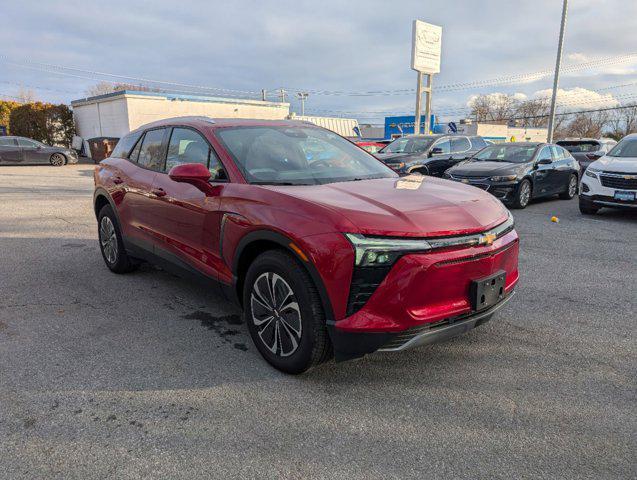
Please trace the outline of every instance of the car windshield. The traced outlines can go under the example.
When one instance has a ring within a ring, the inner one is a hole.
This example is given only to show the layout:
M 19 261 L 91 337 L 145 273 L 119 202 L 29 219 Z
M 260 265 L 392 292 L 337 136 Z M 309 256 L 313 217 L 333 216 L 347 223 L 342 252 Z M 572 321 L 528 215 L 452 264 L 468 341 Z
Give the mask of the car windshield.
M 219 129 L 218 136 L 234 158 L 237 165 L 249 183 L 256 184 L 285 185 L 309 185 L 392 177 L 398 176 L 391 169 L 375 158 L 340 136 L 327 130 L 315 127 L 299 126 L 260 126 L 256 127 L 235 127 Z
M 601 143 L 594 141 L 558 141 L 556 143 L 572 153 L 577 153 L 592 152 L 597 151 L 601 149 Z
M 436 137 L 403 137 L 395 140 L 382 149 L 379 153 L 421 153 L 427 151 L 436 139 Z
M 616 146 L 611 149 L 607 156 L 616 157 L 637 157 L 637 138 L 633 138 L 627 139 L 625 138 L 619 142 Z
M 473 157 L 478 161 L 493 161 L 517 163 L 525 163 L 530 161 L 533 157 L 538 146 L 530 145 L 509 145 L 499 144 L 486 147 Z

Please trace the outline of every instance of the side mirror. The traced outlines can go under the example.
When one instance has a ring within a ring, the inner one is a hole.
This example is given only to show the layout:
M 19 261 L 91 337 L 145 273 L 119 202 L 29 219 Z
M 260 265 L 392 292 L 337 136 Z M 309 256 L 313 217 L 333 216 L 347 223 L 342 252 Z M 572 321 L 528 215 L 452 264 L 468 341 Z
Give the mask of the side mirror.
M 552 163 L 552 160 L 549 158 L 543 158 L 538 161 L 539 166 L 540 165 L 548 165 Z
M 175 166 L 169 172 L 169 177 L 174 181 L 179 182 L 190 183 L 194 185 L 206 183 L 210 180 L 211 176 L 210 172 L 204 165 L 197 163 L 189 163 Z
M 430 156 L 435 155 L 439 155 L 443 153 L 443 149 L 440 147 L 435 147 L 431 149 L 429 154 Z

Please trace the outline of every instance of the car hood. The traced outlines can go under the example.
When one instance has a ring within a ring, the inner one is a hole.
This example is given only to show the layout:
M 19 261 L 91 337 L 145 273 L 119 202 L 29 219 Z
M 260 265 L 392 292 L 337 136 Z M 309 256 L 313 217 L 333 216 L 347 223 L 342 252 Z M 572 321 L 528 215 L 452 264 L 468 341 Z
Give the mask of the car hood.
M 469 161 L 457 165 L 448 170 L 448 174 L 473 175 L 481 176 L 479 175 L 489 176 L 493 174 L 499 174 L 516 173 L 524 164 L 509 162 L 477 161 Z
M 425 176 L 413 175 L 400 178 L 389 178 L 308 186 L 268 187 L 286 195 L 320 205 L 345 217 L 359 231 L 349 233 L 360 233 L 368 235 L 430 237 L 471 234 L 484 231 L 506 221 L 508 212 L 499 201 L 489 194 L 479 189 L 456 182 Z
M 589 168 L 597 169 L 611 172 L 630 173 L 637 173 L 637 157 L 616 157 L 604 156 L 589 165 Z

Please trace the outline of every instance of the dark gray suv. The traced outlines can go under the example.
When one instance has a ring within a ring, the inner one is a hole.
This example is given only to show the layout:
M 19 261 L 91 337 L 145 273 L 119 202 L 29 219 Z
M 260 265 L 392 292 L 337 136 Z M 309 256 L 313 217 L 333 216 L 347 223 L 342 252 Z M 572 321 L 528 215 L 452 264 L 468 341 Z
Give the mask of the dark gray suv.
M 452 135 L 410 135 L 398 138 L 379 151 L 375 156 L 397 172 L 401 174 L 419 173 L 425 175 L 442 176 L 445 171 L 459 162 L 472 156 L 487 145 L 484 139 L 478 136 Z

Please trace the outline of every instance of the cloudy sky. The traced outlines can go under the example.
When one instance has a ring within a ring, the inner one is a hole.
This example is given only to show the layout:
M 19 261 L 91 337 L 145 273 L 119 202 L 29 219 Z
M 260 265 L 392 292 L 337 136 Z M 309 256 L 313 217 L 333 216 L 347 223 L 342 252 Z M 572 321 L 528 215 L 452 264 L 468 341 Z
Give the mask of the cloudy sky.
M 452 119 L 461 116 L 472 94 L 499 92 L 517 94 L 521 98 L 546 95 L 552 81 L 551 75 L 535 73 L 553 69 L 561 9 L 561 0 L 403 1 L 394 2 L 367 0 L 275 1 L 159 0 L 151 1 L 119 0 L 45 1 L 23 0 L 2 2 L 3 27 L 0 31 L 0 94 L 4 99 L 19 95 L 20 90 L 32 90 L 42 101 L 65 102 L 85 96 L 86 89 L 99 82 L 174 82 L 153 84 L 169 90 L 189 91 L 193 89 L 219 95 L 252 95 L 264 88 L 271 92 L 283 86 L 293 95 L 299 91 L 309 91 L 306 113 L 353 116 L 378 121 L 387 113 L 412 113 L 416 75 L 410 68 L 411 21 L 416 18 L 443 26 L 442 72 L 435 77 L 434 111 Z M 637 53 L 637 2 L 621 0 L 570 0 L 564 54 L 565 72 L 561 81 L 563 109 L 597 108 L 637 100 L 637 55 L 618 57 Z M 297 101 L 292 99 L 292 109 L 298 109 Z

